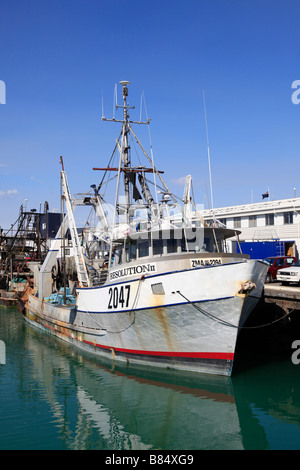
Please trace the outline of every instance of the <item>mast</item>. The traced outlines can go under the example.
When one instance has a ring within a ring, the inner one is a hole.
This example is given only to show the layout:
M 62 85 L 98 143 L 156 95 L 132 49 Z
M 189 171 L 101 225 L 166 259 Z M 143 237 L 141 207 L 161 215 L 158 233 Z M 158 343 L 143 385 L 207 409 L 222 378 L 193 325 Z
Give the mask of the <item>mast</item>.
M 127 104 L 128 89 L 127 86 L 131 82 L 127 81 L 121 81 L 123 98 L 123 126 L 122 133 L 123 139 L 121 147 L 123 154 L 123 159 L 124 169 L 128 168 L 130 164 L 129 155 L 129 151 L 130 149 L 128 141 L 129 127 L 128 121 L 129 121 L 128 109 L 130 108 Z M 125 199 L 126 203 L 126 223 L 129 224 L 129 206 L 130 202 L 129 193 L 129 177 L 128 172 L 125 171 L 124 174 Z
M 120 81 L 119 83 L 122 87 L 123 105 L 116 105 L 116 109 L 123 109 L 123 119 L 116 119 L 115 117 L 108 119 L 104 116 L 102 110 L 102 120 L 113 122 L 122 123 L 122 131 L 117 143 L 117 147 L 119 151 L 120 155 L 118 167 L 92 168 L 95 170 L 114 171 L 118 172 L 117 185 L 115 204 L 115 212 L 113 226 L 114 231 L 116 221 L 118 192 L 121 173 L 123 173 L 124 183 L 125 208 L 123 204 L 121 205 L 125 215 L 126 224 L 130 226 L 130 207 L 132 202 L 131 197 L 131 184 L 133 188 L 132 198 L 136 200 L 143 199 L 146 207 L 149 208 L 152 221 L 159 222 L 160 214 L 159 215 L 158 201 L 155 202 L 151 194 L 145 178 L 145 173 L 152 173 L 154 178 L 157 175 L 167 192 L 173 200 L 174 203 L 181 213 L 184 223 L 188 223 L 185 219 L 185 214 L 172 193 L 161 176 L 162 171 L 158 171 L 154 164 L 153 160 L 146 151 L 132 128 L 132 124 L 150 124 L 150 118 L 145 121 L 134 121 L 129 118 L 129 109 L 135 109 L 134 105 L 130 107 L 127 101 L 129 81 Z M 131 132 L 137 143 L 146 157 L 152 168 L 146 168 L 141 166 L 132 168 L 129 139 Z M 139 191 L 137 191 L 135 175 L 137 172 L 138 180 L 141 187 L 143 197 L 141 196 L 137 198 Z
M 119 167 L 117 170 L 118 172 L 122 171 L 124 176 L 124 189 L 126 212 L 126 223 L 129 224 L 130 220 L 129 216 L 130 198 L 130 184 L 132 172 L 131 171 L 131 165 L 130 152 L 129 137 L 131 129 L 130 124 L 150 124 L 149 118 L 146 122 L 138 121 L 133 121 L 129 119 L 129 109 L 135 109 L 135 106 L 129 106 L 128 101 L 127 103 L 129 81 L 124 80 L 119 82 L 122 87 L 123 104 L 121 105 L 116 104 L 116 109 L 123 109 L 123 120 L 112 118 L 114 119 L 108 119 L 102 116 L 102 120 L 106 121 L 122 123 L 121 142 L 120 144 L 117 140 L 117 144 L 120 154 L 120 160 Z M 109 170 L 116 170 L 114 169 L 106 168 Z

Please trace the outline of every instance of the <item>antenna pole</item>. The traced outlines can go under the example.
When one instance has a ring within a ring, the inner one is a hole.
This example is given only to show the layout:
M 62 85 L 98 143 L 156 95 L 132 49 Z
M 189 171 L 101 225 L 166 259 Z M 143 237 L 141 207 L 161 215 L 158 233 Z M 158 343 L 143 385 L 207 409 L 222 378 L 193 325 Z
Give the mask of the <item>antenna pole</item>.
M 205 96 L 204 91 L 203 91 L 204 109 L 205 116 L 206 130 L 207 141 L 208 155 L 209 174 L 210 182 L 211 201 L 212 210 L 213 212 L 214 206 L 213 197 L 212 182 L 211 169 L 210 154 L 209 143 L 208 134 L 207 117 L 206 113 Z
M 128 135 L 129 131 L 128 118 L 128 109 L 127 102 L 128 90 L 127 86 L 131 82 L 125 81 L 121 81 L 119 85 L 122 85 L 123 101 L 123 127 L 122 146 L 123 160 L 124 164 L 124 168 L 128 167 L 130 163 L 129 160 L 129 152 Z M 129 225 L 129 177 L 126 171 L 124 174 L 125 197 L 126 203 L 126 221 Z

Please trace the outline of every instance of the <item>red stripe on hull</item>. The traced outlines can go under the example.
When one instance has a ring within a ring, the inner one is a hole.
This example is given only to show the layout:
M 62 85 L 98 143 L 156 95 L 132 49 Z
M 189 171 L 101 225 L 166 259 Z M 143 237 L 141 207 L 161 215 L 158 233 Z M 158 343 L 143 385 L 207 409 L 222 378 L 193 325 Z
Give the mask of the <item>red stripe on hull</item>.
M 100 348 L 107 349 L 111 350 L 112 349 L 116 352 L 131 354 L 134 354 L 150 356 L 175 357 L 192 358 L 211 359 L 230 360 L 234 360 L 234 353 L 211 352 L 188 352 L 154 351 L 148 351 L 142 350 L 126 349 L 109 346 L 99 345 L 101 344 L 96 344 L 84 340 L 82 341 L 86 343 Z
M 55 335 L 60 337 L 73 343 L 81 343 L 87 347 L 91 347 L 91 351 L 95 354 L 98 347 L 99 353 L 97 354 L 101 355 L 101 350 L 103 351 L 102 355 L 112 354 L 120 360 L 127 361 L 131 361 L 161 367 L 163 366 L 193 372 L 202 372 L 230 376 L 234 359 L 234 353 L 226 352 L 201 352 L 197 351 L 193 352 L 154 351 L 120 348 L 96 343 L 92 341 L 88 341 L 75 335 L 69 333 L 68 328 L 57 324 L 55 328 L 44 322 L 35 320 L 34 322 L 38 323 L 46 329 L 50 331 Z
M 111 346 L 107 346 L 84 340 L 79 341 L 88 344 L 92 346 L 97 347 L 101 349 L 113 350 L 120 353 L 125 354 L 134 354 L 143 356 L 150 356 L 176 358 L 204 359 L 219 360 L 225 360 L 234 361 L 234 353 L 216 352 L 183 352 L 161 351 L 156 351 L 140 350 L 119 348 Z M 56 330 L 45 324 L 43 326 L 50 330 Z M 74 339 L 78 340 L 70 335 L 64 333 L 64 335 Z

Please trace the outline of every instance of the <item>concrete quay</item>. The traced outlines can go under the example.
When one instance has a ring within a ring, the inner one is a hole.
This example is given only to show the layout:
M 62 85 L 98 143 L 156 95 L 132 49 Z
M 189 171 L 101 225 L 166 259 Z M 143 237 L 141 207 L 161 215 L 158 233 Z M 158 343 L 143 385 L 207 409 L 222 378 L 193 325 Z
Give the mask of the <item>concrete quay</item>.
M 283 309 L 287 313 L 291 310 L 300 310 L 300 285 L 283 285 L 279 282 L 275 282 L 270 284 L 266 284 L 264 287 L 263 299 L 265 303 L 275 304 Z

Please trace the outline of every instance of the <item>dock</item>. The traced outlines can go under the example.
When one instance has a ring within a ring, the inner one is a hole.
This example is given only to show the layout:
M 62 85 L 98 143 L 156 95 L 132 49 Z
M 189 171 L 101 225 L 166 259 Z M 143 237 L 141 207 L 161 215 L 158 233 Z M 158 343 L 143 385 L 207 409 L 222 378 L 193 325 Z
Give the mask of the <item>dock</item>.
M 249 356 L 249 352 L 256 354 L 256 358 L 261 358 L 264 360 L 269 357 L 273 358 L 276 357 L 290 357 L 292 352 L 291 346 L 295 340 L 300 340 L 300 286 L 296 285 L 283 285 L 278 281 L 265 284 L 262 298 L 247 320 L 243 328 L 240 333 L 237 348 L 242 357 Z
M 266 284 L 264 287 L 264 291 L 263 298 L 265 303 L 271 304 L 275 304 L 283 309 L 287 313 L 291 310 L 300 310 L 300 286 L 296 285 L 292 285 L 284 286 L 279 282 L 275 282 L 270 284 Z

